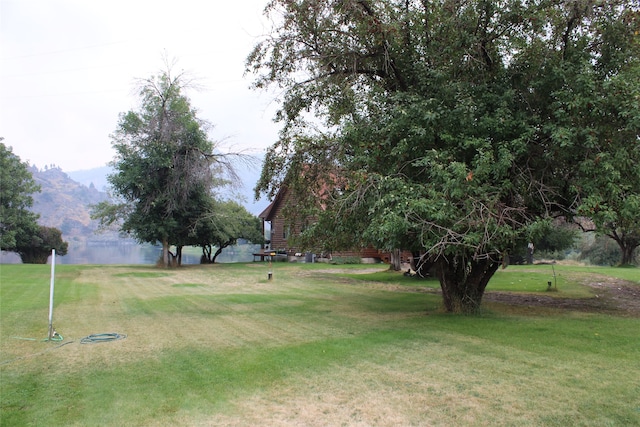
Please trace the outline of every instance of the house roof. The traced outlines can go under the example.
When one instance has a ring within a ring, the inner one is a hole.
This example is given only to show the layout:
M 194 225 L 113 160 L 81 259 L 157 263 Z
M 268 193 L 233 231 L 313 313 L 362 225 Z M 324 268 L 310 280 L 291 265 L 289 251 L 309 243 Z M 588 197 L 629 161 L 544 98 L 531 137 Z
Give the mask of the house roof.
M 279 206 L 285 198 L 285 194 L 287 190 L 285 186 L 279 190 L 274 199 L 257 217 L 266 221 L 272 221 L 277 211 Z
M 280 206 L 287 197 L 288 189 L 288 185 L 282 184 L 274 199 L 257 217 L 265 221 L 273 221 L 277 212 L 278 212 Z M 328 185 L 326 180 L 324 179 L 317 195 L 319 200 L 321 200 L 322 208 L 323 210 L 325 208 L 323 200 L 329 192 L 331 186 L 335 186 L 338 179 L 335 174 L 331 174 L 330 179 L 332 180 L 331 185 Z

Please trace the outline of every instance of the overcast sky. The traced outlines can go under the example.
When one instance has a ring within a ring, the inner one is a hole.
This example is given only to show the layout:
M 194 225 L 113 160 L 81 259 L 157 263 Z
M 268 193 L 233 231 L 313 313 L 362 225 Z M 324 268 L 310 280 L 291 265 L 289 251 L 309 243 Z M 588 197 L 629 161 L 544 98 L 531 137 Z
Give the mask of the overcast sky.
M 261 13 L 268 0 L 175 0 L 0 0 L 0 135 L 21 159 L 39 167 L 54 164 L 69 172 L 103 166 L 114 158 L 109 135 L 115 130 L 119 113 L 138 107 L 138 99 L 133 91 L 135 78 L 148 78 L 163 69 L 163 55 L 177 59 L 176 71 L 186 70 L 198 79 L 204 90 L 187 92 L 200 118 L 214 124 L 210 137 L 233 151 L 250 149 L 259 154 L 277 138 L 277 125 L 272 122 L 275 106 L 272 95 L 250 90 L 251 76 L 244 77 L 244 60 L 260 36 L 268 32 L 269 24 Z

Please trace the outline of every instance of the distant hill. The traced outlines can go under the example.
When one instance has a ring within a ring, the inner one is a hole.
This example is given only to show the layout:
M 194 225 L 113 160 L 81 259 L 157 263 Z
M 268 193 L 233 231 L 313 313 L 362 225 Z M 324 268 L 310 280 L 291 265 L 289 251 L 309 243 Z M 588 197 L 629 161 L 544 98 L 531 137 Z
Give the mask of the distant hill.
M 32 210 L 40 215 L 39 223 L 46 226 L 55 227 L 61 230 L 65 240 L 70 241 L 102 241 L 118 240 L 117 233 L 96 233 L 99 224 L 90 218 L 91 205 L 108 200 L 107 193 L 99 190 L 93 185 L 86 186 L 76 181 L 57 167 L 48 167 L 42 170 L 32 165 L 30 169 L 36 183 L 41 186 L 41 192 L 33 194 L 34 204 Z
M 111 173 L 113 169 L 107 165 L 103 167 L 95 168 L 87 170 L 83 170 L 68 172 L 68 176 L 75 181 L 89 187 L 92 185 L 97 189 L 101 191 L 106 192 L 109 186 L 107 179 L 107 175 Z

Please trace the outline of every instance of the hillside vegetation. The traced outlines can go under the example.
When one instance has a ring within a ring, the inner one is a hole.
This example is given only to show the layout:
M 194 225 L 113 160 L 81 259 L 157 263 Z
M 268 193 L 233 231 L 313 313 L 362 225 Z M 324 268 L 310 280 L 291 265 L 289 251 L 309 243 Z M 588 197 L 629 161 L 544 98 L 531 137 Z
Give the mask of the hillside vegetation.
M 35 181 L 41 188 L 41 192 L 33 194 L 34 204 L 32 209 L 40 215 L 39 223 L 51 227 L 56 227 L 62 231 L 64 239 L 70 241 L 103 240 L 118 240 L 117 233 L 96 234 L 98 223 L 90 219 L 90 206 L 108 199 L 107 193 L 100 191 L 93 185 L 86 186 L 75 181 L 59 168 L 54 166 L 41 169 L 34 167 L 30 168 Z

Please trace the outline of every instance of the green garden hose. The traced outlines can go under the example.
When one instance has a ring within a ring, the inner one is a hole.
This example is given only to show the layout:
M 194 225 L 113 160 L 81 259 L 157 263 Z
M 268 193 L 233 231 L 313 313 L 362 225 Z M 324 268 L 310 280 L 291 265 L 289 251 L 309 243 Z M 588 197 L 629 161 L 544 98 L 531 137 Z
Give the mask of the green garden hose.
M 89 344 L 96 343 L 113 341 L 122 339 L 126 338 L 126 334 L 112 333 L 102 333 L 98 334 L 93 334 L 83 338 L 80 341 L 81 344 Z
M 44 341 L 42 342 L 51 341 L 62 341 L 64 340 L 63 336 L 62 336 L 56 332 L 51 339 L 47 338 L 46 338 L 39 340 L 35 338 L 30 338 L 15 336 L 11 338 L 15 339 L 31 341 Z
M 111 333 L 101 333 L 99 334 L 93 334 L 81 339 L 79 343 L 86 344 L 105 342 L 113 341 L 123 339 L 127 337 L 127 334 Z M 75 341 L 68 341 L 40 352 L 23 356 L 8 360 L 0 361 L 0 366 L 43 354 L 51 350 L 65 346 L 74 342 Z M 60 335 L 56 331 L 51 339 L 46 338 L 39 341 L 62 341 L 65 339 Z M 15 336 L 11 338 L 32 341 L 38 341 L 38 339 Z

